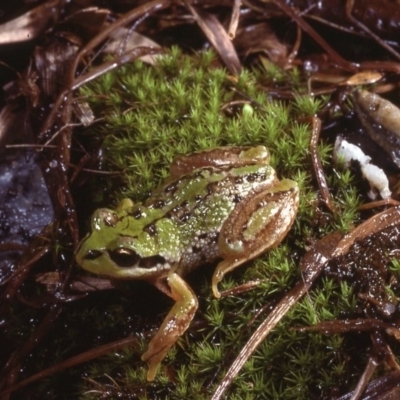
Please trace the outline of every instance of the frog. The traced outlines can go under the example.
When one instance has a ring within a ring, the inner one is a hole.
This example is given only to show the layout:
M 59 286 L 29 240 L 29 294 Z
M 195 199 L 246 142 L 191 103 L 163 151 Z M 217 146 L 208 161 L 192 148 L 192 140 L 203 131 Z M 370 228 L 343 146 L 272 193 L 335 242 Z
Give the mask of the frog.
M 197 297 L 184 278 L 187 274 L 204 264 L 217 263 L 212 279 L 212 292 L 217 299 L 221 296 L 218 285 L 227 273 L 279 244 L 289 231 L 296 217 L 299 201 L 299 187 L 295 181 L 288 179 L 279 180 L 276 171 L 271 167 L 269 150 L 263 145 L 253 146 L 229 146 L 200 151 L 176 157 L 171 164 L 169 178 L 144 201 L 136 204 L 131 199 L 123 199 L 115 209 L 100 208 L 92 214 L 90 231 L 79 244 L 76 254 L 77 264 L 88 272 L 116 280 L 145 280 L 173 299 L 174 304 L 157 332 L 151 340 L 141 359 L 148 363 L 147 380 L 153 381 L 160 365 L 170 349 L 188 328 L 198 307 Z

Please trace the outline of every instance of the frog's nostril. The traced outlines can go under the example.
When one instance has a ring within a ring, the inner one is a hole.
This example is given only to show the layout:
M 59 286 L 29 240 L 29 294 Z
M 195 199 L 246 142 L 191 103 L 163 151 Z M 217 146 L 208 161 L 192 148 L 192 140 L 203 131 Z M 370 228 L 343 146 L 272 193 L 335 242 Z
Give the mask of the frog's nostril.
M 98 258 L 102 255 L 102 252 L 97 250 L 91 250 L 87 252 L 87 253 L 84 257 L 84 259 L 89 260 L 94 260 Z

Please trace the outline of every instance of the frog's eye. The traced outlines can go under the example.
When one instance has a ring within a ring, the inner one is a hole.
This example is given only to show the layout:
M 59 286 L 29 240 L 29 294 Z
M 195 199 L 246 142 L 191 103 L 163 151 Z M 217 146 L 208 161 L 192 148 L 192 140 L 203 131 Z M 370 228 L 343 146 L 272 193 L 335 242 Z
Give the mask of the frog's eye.
M 135 265 L 138 261 L 140 258 L 137 254 L 137 253 L 130 249 L 124 248 L 120 248 L 109 252 L 109 255 L 112 261 L 116 263 L 119 267 L 131 267 Z

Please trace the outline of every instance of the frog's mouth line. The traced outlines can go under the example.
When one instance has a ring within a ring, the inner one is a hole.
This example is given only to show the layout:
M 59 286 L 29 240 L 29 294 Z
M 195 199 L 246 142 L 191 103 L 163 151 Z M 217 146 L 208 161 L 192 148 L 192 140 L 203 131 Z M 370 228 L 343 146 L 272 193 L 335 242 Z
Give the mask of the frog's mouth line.
M 109 257 L 118 267 L 123 268 L 128 268 L 137 267 L 145 269 L 151 269 L 157 266 L 166 264 L 165 258 L 159 255 L 157 255 L 146 257 L 141 257 L 135 252 L 129 249 L 125 249 L 121 248 L 113 251 L 107 251 Z
M 140 257 L 137 253 L 130 249 L 120 248 L 112 251 L 108 250 L 103 252 L 98 250 L 89 250 L 83 258 L 84 260 L 93 261 L 101 257 L 102 255 L 107 254 L 110 260 L 116 265 L 121 268 L 127 268 L 138 267 L 146 269 L 150 269 L 158 265 L 166 264 L 166 259 L 160 255 L 156 255 L 147 257 Z
M 165 270 L 170 270 L 171 266 L 164 257 L 157 255 L 146 257 L 140 257 L 137 253 L 130 249 L 122 248 L 114 250 L 91 250 L 86 253 L 82 261 L 82 266 L 90 272 L 115 278 L 126 279 L 145 279 L 154 275 L 154 272 L 161 273 Z

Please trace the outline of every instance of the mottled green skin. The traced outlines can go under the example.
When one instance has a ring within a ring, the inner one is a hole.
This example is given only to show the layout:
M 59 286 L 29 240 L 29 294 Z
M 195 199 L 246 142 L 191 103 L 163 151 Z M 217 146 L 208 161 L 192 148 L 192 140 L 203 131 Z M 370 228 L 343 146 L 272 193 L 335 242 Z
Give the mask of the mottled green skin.
M 196 170 L 178 179 L 164 185 L 153 193 L 149 199 L 142 204 L 131 205 L 126 204 L 116 210 L 98 209 L 92 217 L 92 233 L 82 242 L 77 255 L 77 261 L 85 269 L 91 272 L 120 279 L 152 279 L 164 276 L 171 270 L 183 275 L 202 264 L 216 260 L 219 255 L 217 244 L 218 234 L 223 224 L 238 202 L 254 188 L 273 185 L 276 179 L 275 171 L 268 165 L 256 165 L 234 168 L 229 166 L 221 167 L 208 167 Z M 140 266 L 140 259 L 130 266 L 126 265 L 121 268 L 110 259 L 109 252 L 122 248 L 132 250 L 141 258 L 146 258 L 145 267 Z M 90 250 L 100 251 L 102 255 L 94 259 L 84 259 Z M 161 264 L 159 258 L 148 259 L 154 256 L 162 257 L 166 261 Z
M 175 303 L 141 358 L 149 364 L 147 379 L 153 381 L 159 365 L 169 350 L 188 327 L 198 306 L 197 298 L 182 277 L 200 265 L 220 259 L 212 280 L 212 289 L 215 296 L 220 296 L 217 286 L 226 273 L 279 243 L 289 230 L 296 215 L 299 199 L 298 185 L 290 180 L 279 181 L 273 168 L 269 166 L 269 154 L 265 146 L 249 147 L 229 147 L 200 152 L 176 158 L 171 167 L 171 178 L 142 204 L 134 204 L 128 199 L 123 200 L 116 210 L 100 209 L 93 214 L 91 225 L 91 232 L 80 244 L 76 257 L 78 264 L 87 271 L 117 279 L 138 279 L 147 280 L 174 299 Z

